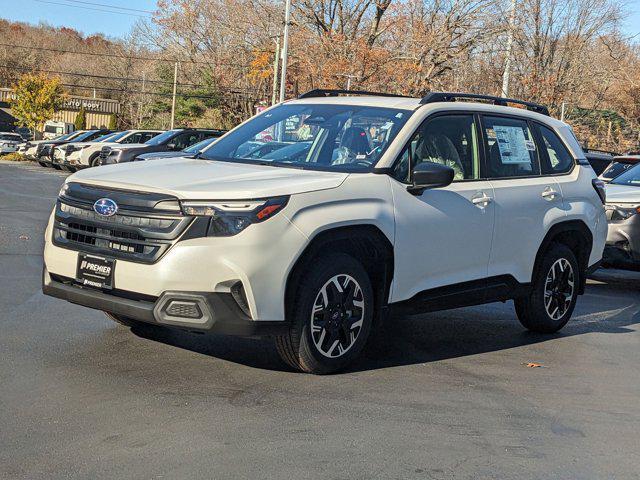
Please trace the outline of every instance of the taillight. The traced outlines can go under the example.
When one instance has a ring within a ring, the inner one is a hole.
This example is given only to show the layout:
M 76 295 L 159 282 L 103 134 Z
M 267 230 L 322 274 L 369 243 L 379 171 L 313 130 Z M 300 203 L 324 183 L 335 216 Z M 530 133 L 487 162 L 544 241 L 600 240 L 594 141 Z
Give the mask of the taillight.
M 601 200 L 602 204 L 606 204 L 606 196 L 605 183 L 601 180 L 597 178 L 592 180 L 592 183 L 593 187 Z

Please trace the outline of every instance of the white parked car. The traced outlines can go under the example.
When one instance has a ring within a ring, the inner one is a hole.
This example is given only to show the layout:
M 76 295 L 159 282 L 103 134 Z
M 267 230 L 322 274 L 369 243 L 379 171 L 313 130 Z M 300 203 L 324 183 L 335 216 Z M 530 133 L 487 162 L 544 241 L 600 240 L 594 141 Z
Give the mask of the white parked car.
M 18 151 L 18 147 L 23 141 L 22 137 L 19 134 L 6 132 L 0 132 L 0 154 L 11 153 Z
M 128 130 L 121 132 L 107 141 L 99 144 L 95 143 L 91 143 L 83 145 L 78 144 L 81 148 L 73 150 L 68 154 L 65 160 L 65 164 L 75 169 L 79 169 L 96 166 L 99 162 L 101 150 L 106 147 L 116 147 L 121 145 L 142 144 L 163 132 L 162 130 Z
M 195 159 L 174 158 L 107 166 L 70 175 L 60 192 L 45 235 L 43 293 L 106 312 L 109 317 L 128 326 L 142 322 L 201 332 L 273 336 L 282 359 L 296 370 L 323 374 L 343 368 L 359 355 L 373 329 L 391 312 L 421 312 L 513 299 L 518 320 L 529 330 L 551 333 L 566 325 L 584 288 L 587 273 L 600 262 L 607 233 L 603 184 L 595 176 L 569 126 L 548 116 L 546 107 L 515 100 L 527 109 L 504 106 L 505 99 L 464 94 L 431 93 L 422 99 L 375 94 L 340 96 L 346 92 L 319 90 L 270 108 L 221 137 Z

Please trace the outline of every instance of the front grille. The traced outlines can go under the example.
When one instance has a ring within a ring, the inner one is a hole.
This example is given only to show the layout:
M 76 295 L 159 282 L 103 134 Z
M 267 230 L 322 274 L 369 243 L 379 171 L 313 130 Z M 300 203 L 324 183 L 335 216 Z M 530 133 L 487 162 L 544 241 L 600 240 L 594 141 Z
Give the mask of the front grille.
M 53 243 L 64 248 L 93 253 L 140 263 L 152 263 L 158 260 L 178 239 L 187 228 L 193 219 L 178 212 L 172 213 L 156 211 L 150 206 L 154 204 L 158 195 L 133 192 L 129 193 L 113 191 L 72 185 L 63 198 L 59 199 L 56 206 L 53 234 Z M 110 217 L 99 216 L 93 209 L 93 204 L 97 199 L 110 196 L 118 199 L 119 209 L 117 214 Z M 80 193 L 76 198 L 73 193 Z

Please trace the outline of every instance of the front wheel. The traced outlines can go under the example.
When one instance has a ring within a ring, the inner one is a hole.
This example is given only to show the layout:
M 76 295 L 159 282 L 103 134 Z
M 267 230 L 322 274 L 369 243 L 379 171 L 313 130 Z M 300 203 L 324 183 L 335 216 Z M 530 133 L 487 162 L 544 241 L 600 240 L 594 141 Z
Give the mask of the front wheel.
M 291 325 L 289 333 L 276 338 L 276 347 L 282 359 L 293 368 L 309 373 L 322 374 L 334 372 L 343 368 L 359 355 L 366 343 L 373 322 L 374 296 L 369 276 L 361 264 L 351 256 L 344 254 L 335 254 L 317 260 L 307 271 L 303 282 L 298 286 L 288 307 Z
M 561 329 L 569 320 L 575 307 L 581 278 L 577 261 L 575 256 L 571 249 L 562 244 L 553 244 L 546 253 L 533 281 L 532 290 L 528 296 L 514 300 L 517 315 L 522 325 L 529 330 L 542 333 L 553 333 Z

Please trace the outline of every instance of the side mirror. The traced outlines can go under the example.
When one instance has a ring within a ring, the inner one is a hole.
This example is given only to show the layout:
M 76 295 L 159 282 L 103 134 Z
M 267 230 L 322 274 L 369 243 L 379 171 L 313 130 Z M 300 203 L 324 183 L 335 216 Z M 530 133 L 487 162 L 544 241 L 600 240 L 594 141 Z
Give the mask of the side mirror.
M 424 190 L 448 186 L 452 183 L 455 173 L 451 167 L 432 162 L 426 161 L 420 163 L 413 169 L 412 174 L 413 184 L 408 187 L 408 191 L 415 195 L 423 194 Z

